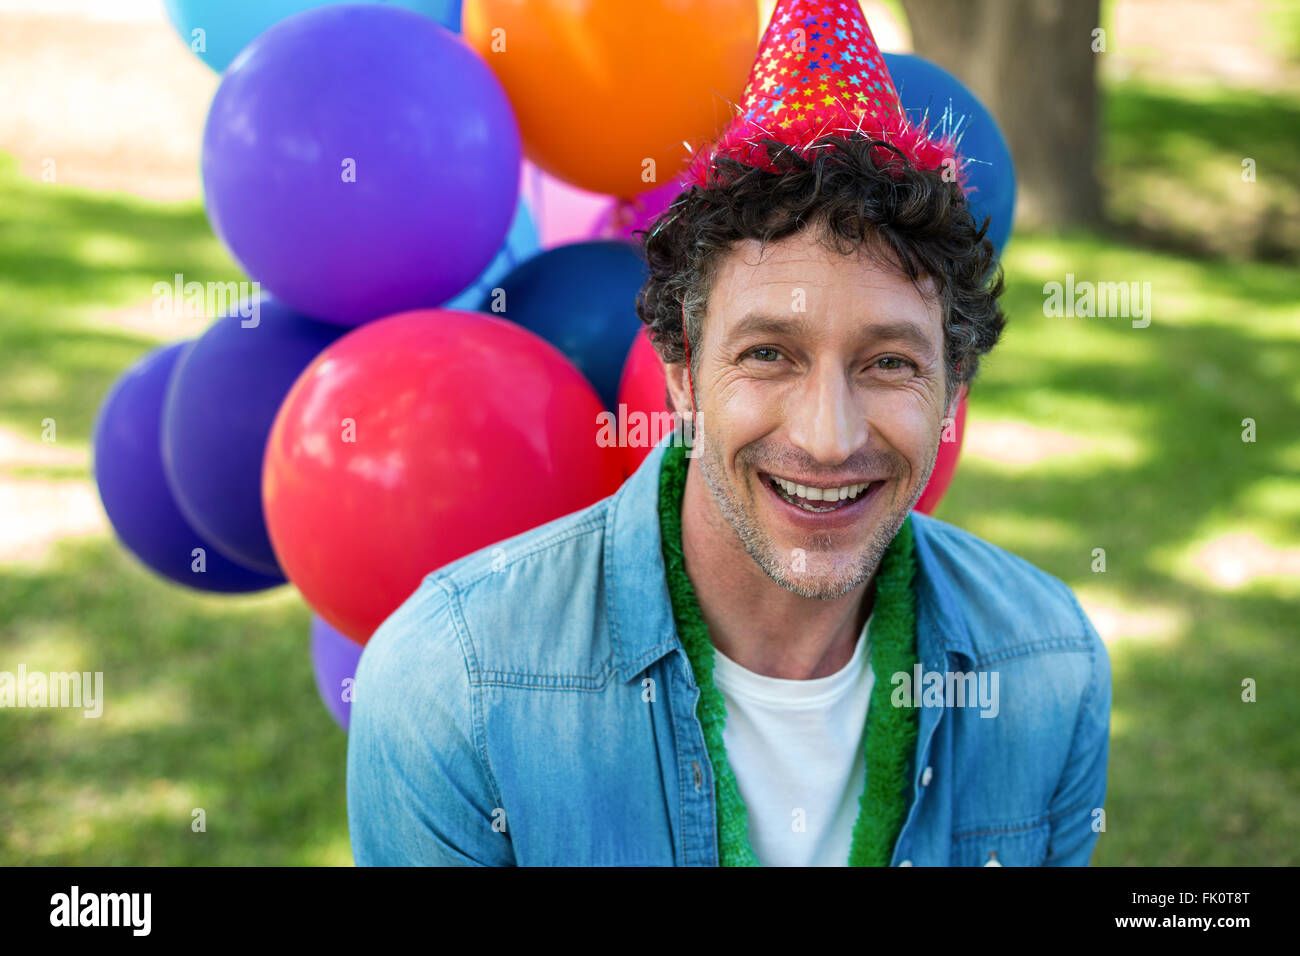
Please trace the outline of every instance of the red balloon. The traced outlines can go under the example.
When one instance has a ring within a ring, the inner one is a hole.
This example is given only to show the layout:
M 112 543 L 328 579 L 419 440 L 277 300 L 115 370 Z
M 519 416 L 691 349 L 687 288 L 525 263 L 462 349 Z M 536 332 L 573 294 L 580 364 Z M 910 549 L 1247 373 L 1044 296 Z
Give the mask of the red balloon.
M 634 414 L 648 415 L 666 409 L 666 380 L 663 366 L 644 329 L 635 339 L 627 357 L 620 383 L 619 400 L 622 412 L 630 421 Z M 941 442 L 934 469 L 914 510 L 927 514 L 932 513 L 946 491 L 955 473 L 965 427 L 967 399 L 964 394 L 955 413 L 955 440 Z M 652 446 L 624 446 L 624 471 L 630 475 L 647 456 Z
M 667 386 L 663 364 L 650 341 L 647 331 L 643 328 L 636 336 L 626 359 L 619 386 L 619 413 L 630 422 L 634 414 L 649 420 L 667 410 Z M 644 441 L 636 444 L 624 443 L 622 448 L 624 473 L 631 476 L 653 447 L 654 441 Z M 629 432 L 636 432 L 629 426 Z
M 431 309 L 402 313 L 361 326 L 324 350 L 302 373 L 283 402 L 270 432 L 263 471 L 263 502 L 272 545 L 285 574 L 298 587 L 308 604 L 334 628 L 361 643 L 437 568 L 471 552 L 591 504 L 616 490 L 622 477 L 617 454 L 597 444 L 597 418 L 603 406 L 589 383 L 554 346 L 515 324 L 481 314 Z
M 951 483 L 957 465 L 964 433 L 967 405 L 967 396 L 963 395 L 955 414 L 955 441 L 941 441 L 935 465 L 925 488 L 914 509 L 928 515 L 936 508 Z

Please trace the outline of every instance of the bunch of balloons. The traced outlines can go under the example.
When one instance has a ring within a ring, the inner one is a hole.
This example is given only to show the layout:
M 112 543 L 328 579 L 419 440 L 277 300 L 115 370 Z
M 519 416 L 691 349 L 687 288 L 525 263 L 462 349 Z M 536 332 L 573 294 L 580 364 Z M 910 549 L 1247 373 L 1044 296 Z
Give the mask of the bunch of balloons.
M 464 0 L 406 0 L 340 3 L 330 0 L 165 0 L 180 38 L 222 76 L 204 128 L 200 166 L 211 227 L 259 290 L 221 314 L 199 338 L 156 348 L 127 370 L 105 398 L 94 429 L 94 472 L 105 509 L 123 545 L 154 572 L 182 585 L 214 592 L 250 592 L 292 582 L 312 609 L 311 655 L 320 693 L 330 713 L 346 728 L 348 691 L 362 647 L 379 624 L 439 566 L 607 496 L 638 466 L 650 447 L 606 448 L 595 440 L 601 414 L 651 415 L 665 411 L 664 369 L 635 317 L 634 302 L 646 269 L 631 239 L 659 216 L 682 190 L 683 143 L 710 139 L 745 85 L 760 32 L 755 0 L 665 0 L 576 4 L 566 0 Z M 991 117 L 955 79 L 917 57 L 890 57 L 888 63 L 909 111 L 951 104 L 968 125 L 967 152 L 986 161 L 973 171 L 978 207 L 994 219 L 990 234 L 1000 246 L 1009 233 L 1015 186 L 1008 155 Z M 921 507 L 933 507 L 955 468 L 959 441 L 945 447 Z M 671 59 L 643 54 L 672 48 Z

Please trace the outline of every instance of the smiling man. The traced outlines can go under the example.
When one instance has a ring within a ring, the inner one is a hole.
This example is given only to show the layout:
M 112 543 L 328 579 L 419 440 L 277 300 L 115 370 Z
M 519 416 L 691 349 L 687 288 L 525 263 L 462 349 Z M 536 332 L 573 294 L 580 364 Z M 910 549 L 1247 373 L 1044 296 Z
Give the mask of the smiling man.
M 685 548 L 696 566 L 739 571 L 754 579 L 760 571 L 798 597 L 823 599 L 813 606 L 765 586 L 754 598 L 779 602 L 786 620 L 774 622 L 773 645 L 789 649 L 786 633 L 811 614 L 852 624 L 852 607 L 864 603 L 852 590 L 864 585 L 923 490 L 936 458 L 944 418 L 956 414 L 955 380 L 944 369 L 944 315 L 930 280 L 921 292 L 884 248 L 862 248 L 850 259 L 826 247 L 826 224 L 817 221 L 774 242 L 765 252 L 757 239 L 740 238 L 731 242 L 710 294 L 711 316 L 696 340 L 697 365 L 669 364 L 674 406 L 690 409 L 697 373 L 704 401 L 697 411 L 710 430 L 697 469 L 688 476 L 683 507 Z M 774 212 L 769 228 L 787 232 L 800 217 L 789 209 Z M 835 146 L 846 158 L 856 152 L 867 176 L 866 144 L 859 142 Z M 761 179 L 733 188 L 733 195 L 762 191 Z M 1002 318 L 991 308 L 987 333 L 995 337 Z M 878 189 L 898 188 L 886 174 L 875 172 Z M 844 630 L 842 646 L 851 650 L 857 628 Z M 659 339 L 670 342 L 676 330 L 669 324 Z M 854 230 L 880 227 L 858 219 Z M 754 561 L 735 560 L 742 547 Z M 656 237 L 656 253 L 671 239 Z
M 962 195 L 951 144 L 928 139 L 907 125 L 860 11 L 840 30 L 829 27 L 856 4 L 780 1 L 736 125 L 692 164 L 692 184 L 643 238 L 650 274 L 636 305 L 665 364 L 670 402 L 694 435 L 690 453 L 676 436 L 657 447 L 614 497 L 436 571 L 371 638 L 359 666 L 349 745 L 349 814 L 355 858 L 360 865 L 1086 865 L 1103 825 L 1111 679 L 1106 651 L 1067 585 L 1001 549 L 914 510 L 934 467 L 945 428 L 1004 325 L 995 255 Z M 798 112 L 796 92 L 770 93 L 769 71 L 824 61 L 819 44 L 858 51 L 857 84 L 875 92 L 857 111 Z

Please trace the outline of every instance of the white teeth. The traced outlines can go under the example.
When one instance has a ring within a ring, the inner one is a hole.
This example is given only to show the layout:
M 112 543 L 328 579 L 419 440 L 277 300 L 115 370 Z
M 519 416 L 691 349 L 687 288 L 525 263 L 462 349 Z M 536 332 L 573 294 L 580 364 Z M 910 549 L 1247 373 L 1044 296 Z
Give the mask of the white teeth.
M 773 476 L 775 483 L 789 495 L 809 501 L 822 501 L 835 502 L 847 499 L 855 499 L 871 486 L 869 482 L 834 488 L 812 488 L 795 483 L 779 477 Z

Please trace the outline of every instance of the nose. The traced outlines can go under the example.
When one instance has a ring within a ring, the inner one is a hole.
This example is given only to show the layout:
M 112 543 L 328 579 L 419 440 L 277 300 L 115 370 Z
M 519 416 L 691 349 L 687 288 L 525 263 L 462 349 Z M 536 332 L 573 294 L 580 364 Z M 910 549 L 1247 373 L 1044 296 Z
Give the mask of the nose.
M 817 461 L 829 467 L 841 464 L 867 442 L 869 432 L 866 417 L 859 406 L 858 399 L 844 369 L 821 362 L 804 380 L 793 396 L 787 410 L 787 430 L 790 441 Z

